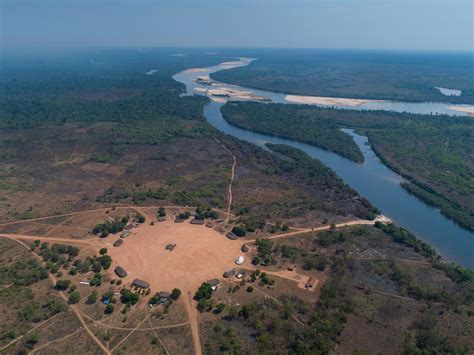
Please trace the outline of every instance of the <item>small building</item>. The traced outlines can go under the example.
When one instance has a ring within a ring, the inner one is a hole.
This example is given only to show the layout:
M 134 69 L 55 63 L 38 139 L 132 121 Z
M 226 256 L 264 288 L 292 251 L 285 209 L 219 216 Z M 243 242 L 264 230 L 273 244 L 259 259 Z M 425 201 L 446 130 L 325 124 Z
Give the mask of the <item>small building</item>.
M 157 220 L 158 222 L 162 222 L 166 221 L 166 217 L 162 216 L 164 217 L 158 217 Z
M 247 251 L 248 253 L 249 249 L 247 245 L 246 244 L 242 245 L 241 250 L 241 251 L 246 253 Z
M 121 266 L 117 266 L 114 270 L 114 271 L 117 275 L 118 276 L 122 278 L 126 277 L 128 274 Z
M 177 217 L 174 222 L 177 223 L 182 223 L 186 220 L 178 217 Z
M 135 286 L 139 288 L 146 289 L 150 287 L 150 284 L 147 282 L 143 280 L 138 279 L 134 279 L 132 283 Z
M 234 276 L 236 273 L 237 272 L 233 269 L 231 269 L 229 270 L 225 272 L 224 272 L 223 276 L 226 278 L 230 278 Z
M 171 295 L 170 292 L 164 291 L 160 291 L 158 294 L 160 298 L 160 301 L 167 300 L 169 299 Z
M 210 222 L 208 222 L 204 225 L 209 228 L 214 228 L 214 223 Z
M 307 281 L 305 285 L 305 288 L 312 288 L 317 284 L 318 280 L 314 277 L 310 277 Z
M 208 280 L 207 283 L 208 284 L 212 287 L 216 286 L 220 284 L 220 281 L 217 279 L 210 279 L 212 280 Z
M 238 265 L 242 265 L 244 262 L 244 258 L 243 256 L 239 256 L 235 261 L 236 264 Z
M 113 244 L 114 247 L 118 247 L 122 245 L 123 243 L 123 239 L 120 239 L 116 240 Z
M 240 272 L 236 274 L 235 277 L 240 280 L 241 279 L 246 275 L 242 272 Z
M 134 224 L 129 224 L 125 226 L 124 229 L 124 230 L 129 231 L 134 228 Z
M 231 240 L 237 240 L 238 238 L 236 234 L 232 232 L 228 232 L 226 235 L 227 238 Z
M 127 230 L 129 231 L 124 231 L 121 235 L 120 237 L 122 238 L 126 238 L 131 235 L 131 231 Z
M 199 225 L 204 225 L 205 223 L 205 221 L 201 219 L 196 219 L 196 218 L 192 220 L 191 219 L 190 224 Z

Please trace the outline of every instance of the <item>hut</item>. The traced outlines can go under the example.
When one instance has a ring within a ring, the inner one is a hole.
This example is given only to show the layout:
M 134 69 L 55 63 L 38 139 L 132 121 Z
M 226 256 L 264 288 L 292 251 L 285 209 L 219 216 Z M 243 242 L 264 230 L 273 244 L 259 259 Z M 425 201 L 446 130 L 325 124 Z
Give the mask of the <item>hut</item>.
M 129 224 L 125 226 L 124 229 L 124 230 L 129 231 L 134 228 L 134 225 L 133 224 Z
M 182 223 L 186 220 L 178 217 L 177 217 L 174 222 L 177 223 Z
M 237 240 L 238 238 L 236 234 L 232 232 L 228 232 L 226 235 L 227 238 L 231 240 Z
M 114 270 L 114 271 L 117 275 L 118 276 L 122 278 L 127 276 L 128 274 L 121 266 L 117 266 Z
M 236 271 L 233 269 L 231 269 L 229 270 L 225 272 L 224 272 L 223 276 L 226 278 L 230 278 L 236 274 Z
M 305 288 L 312 288 L 317 284 L 318 280 L 314 277 L 310 277 L 307 281 L 305 285 Z
M 131 235 L 131 231 L 127 230 L 129 231 L 124 231 L 121 235 L 120 237 L 122 238 L 126 238 Z
M 236 264 L 238 265 L 242 265 L 244 262 L 244 258 L 243 256 L 239 256 L 235 261 Z
M 158 217 L 157 220 L 158 222 L 162 222 L 166 221 L 166 217 Z
M 164 291 L 160 291 L 158 294 L 160 298 L 160 300 L 165 300 L 169 299 L 171 295 L 170 292 Z
M 143 280 L 138 279 L 134 279 L 132 283 L 135 286 L 139 288 L 146 289 L 150 287 L 150 284 L 147 282 Z
M 208 222 L 204 225 L 209 228 L 214 228 L 214 224 L 212 222 Z
M 249 249 L 247 245 L 245 244 L 243 244 L 241 248 L 241 251 L 246 253 L 247 251 L 248 253 Z
M 202 219 L 196 219 L 196 218 L 192 220 L 191 219 L 190 224 L 199 225 L 204 225 L 205 223 L 206 222 Z
M 207 285 L 208 283 L 211 287 L 216 286 L 221 282 L 217 279 L 210 279 L 212 280 L 208 280 L 207 283 Z
M 114 247 L 118 247 L 122 245 L 123 243 L 123 239 L 120 239 L 116 240 L 113 244 Z

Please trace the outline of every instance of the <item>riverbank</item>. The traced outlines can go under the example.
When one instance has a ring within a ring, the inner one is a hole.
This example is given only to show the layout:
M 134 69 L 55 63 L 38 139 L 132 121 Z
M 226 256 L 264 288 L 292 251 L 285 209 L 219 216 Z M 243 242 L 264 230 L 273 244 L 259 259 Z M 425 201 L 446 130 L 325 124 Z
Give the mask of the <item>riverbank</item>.
M 306 144 L 253 132 L 233 126 L 225 121 L 220 110 L 221 106 L 229 99 L 224 97 L 218 102 L 211 102 L 205 107 L 204 114 L 208 121 L 215 127 L 225 133 L 260 146 L 267 142 L 287 145 L 300 149 L 329 167 L 349 185 L 378 208 L 398 225 L 409 230 L 423 240 L 429 243 L 446 259 L 474 269 L 474 261 L 471 256 L 474 245 L 474 234 L 460 227 L 441 214 L 438 209 L 429 206 L 410 194 L 399 185 L 403 179 L 383 164 L 367 144 L 367 138 L 355 134 L 351 134 L 364 156 L 364 162 L 360 164 L 354 163 L 335 154 Z M 426 112 L 432 109 L 436 112 L 446 112 L 447 104 L 416 104 L 398 103 L 397 110 L 408 110 L 417 113 Z M 188 95 L 192 94 L 195 88 L 201 86 L 194 81 L 200 74 L 189 74 L 178 73 L 174 78 L 186 85 Z M 257 95 L 267 97 L 278 103 L 289 103 L 284 100 L 285 95 L 239 87 L 232 84 L 233 89 L 251 91 Z M 378 110 L 389 110 L 394 107 L 382 101 Z M 207 76 L 222 69 L 218 66 L 207 68 Z M 395 113 L 387 112 L 388 118 Z M 426 117 L 439 117 L 434 115 Z

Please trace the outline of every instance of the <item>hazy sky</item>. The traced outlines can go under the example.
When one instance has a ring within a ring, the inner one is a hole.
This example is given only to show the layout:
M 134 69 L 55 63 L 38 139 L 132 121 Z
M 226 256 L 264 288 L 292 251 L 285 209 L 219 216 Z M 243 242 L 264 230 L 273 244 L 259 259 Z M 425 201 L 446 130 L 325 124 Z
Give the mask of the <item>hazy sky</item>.
M 176 46 L 279 47 L 345 48 L 423 49 L 473 50 L 474 17 L 472 0 L 238 0 L 0 0 L 1 12 L 1 46 Z

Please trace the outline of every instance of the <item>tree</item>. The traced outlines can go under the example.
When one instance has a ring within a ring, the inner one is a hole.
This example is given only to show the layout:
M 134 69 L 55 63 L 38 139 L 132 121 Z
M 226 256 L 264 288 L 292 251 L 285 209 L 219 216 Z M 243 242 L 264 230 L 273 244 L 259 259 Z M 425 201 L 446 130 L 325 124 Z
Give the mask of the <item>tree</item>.
M 108 304 L 105 309 L 104 312 L 105 314 L 109 314 L 113 313 L 115 308 L 113 304 Z
M 202 284 L 195 294 L 194 299 L 198 301 L 205 299 L 210 299 L 212 296 L 212 287 L 207 283 L 202 283 Z
M 138 224 L 139 223 L 143 223 L 145 222 L 145 218 L 142 214 L 138 213 L 136 216 Z
M 159 207 L 158 214 L 159 217 L 165 217 L 166 215 L 166 211 L 164 207 Z
M 216 308 L 215 313 L 220 313 L 225 309 L 225 305 L 224 303 L 220 303 L 216 305 Z
M 80 300 L 80 293 L 77 291 L 75 291 L 71 294 L 70 295 L 68 301 L 69 304 L 75 304 L 79 302 Z
M 39 339 L 39 335 L 37 333 L 33 332 L 29 337 L 27 341 L 26 342 L 27 346 L 31 348 L 35 346 L 38 343 Z
M 139 298 L 138 294 L 133 293 L 131 290 L 127 289 L 123 289 L 121 292 L 121 297 L 120 299 L 122 303 L 129 305 L 131 304 L 132 305 L 137 303 L 139 299 Z
M 212 309 L 211 302 L 207 299 L 201 299 L 198 303 L 197 308 L 200 312 L 209 311 Z
M 87 297 L 86 304 L 92 304 L 96 303 L 97 299 L 97 291 L 94 291 Z
M 101 248 L 99 252 L 101 254 L 99 255 L 103 255 L 107 254 L 107 248 Z
M 181 293 L 181 290 L 177 289 L 179 288 L 174 288 L 171 293 L 171 299 L 176 300 L 180 297 Z
M 245 229 L 241 226 L 237 226 L 233 227 L 232 231 L 236 236 L 241 237 L 242 237 L 246 235 L 246 233 Z
M 96 273 L 90 282 L 90 286 L 100 286 L 102 283 L 102 274 L 98 273 Z
M 68 289 L 71 283 L 71 281 L 69 280 L 59 280 L 56 284 L 54 288 L 59 291 L 63 291 Z
M 97 261 L 99 261 L 102 265 L 102 266 L 105 270 L 109 269 L 112 263 L 112 258 L 108 255 L 104 255 L 98 258 L 97 257 Z

